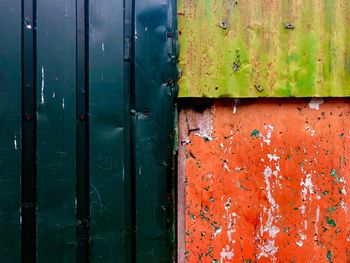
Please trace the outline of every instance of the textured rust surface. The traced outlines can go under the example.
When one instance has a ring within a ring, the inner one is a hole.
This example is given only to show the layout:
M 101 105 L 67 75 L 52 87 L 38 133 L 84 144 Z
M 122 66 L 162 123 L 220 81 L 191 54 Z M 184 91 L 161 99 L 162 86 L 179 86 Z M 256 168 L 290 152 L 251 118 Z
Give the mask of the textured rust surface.
M 214 105 L 203 111 L 197 112 L 192 109 L 182 109 L 180 113 L 180 164 L 179 185 L 183 192 L 183 203 L 179 205 L 179 214 L 183 215 L 185 222 L 178 222 L 185 226 L 179 236 L 179 242 L 186 241 L 179 257 L 181 262 L 350 262 L 349 211 L 348 186 L 350 179 L 348 156 L 350 152 L 350 108 L 349 101 L 345 99 L 301 99 L 295 100 L 255 99 L 242 102 L 235 100 L 216 100 Z
M 243 0 L 179 0 L 178 5 L 180 52 L 179 64 L 182 74 L 180 81 L 180 97 L 267 97 L 350 96 L 350 26 L 350 2 L 346 0 Z

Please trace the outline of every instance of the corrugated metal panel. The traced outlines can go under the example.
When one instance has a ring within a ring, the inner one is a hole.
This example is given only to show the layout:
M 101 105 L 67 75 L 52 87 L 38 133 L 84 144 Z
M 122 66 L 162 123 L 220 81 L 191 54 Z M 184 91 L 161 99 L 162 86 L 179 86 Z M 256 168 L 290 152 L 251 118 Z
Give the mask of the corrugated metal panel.
M 350 178 L 348 157 L 350 153 L 350 108 L 348 99 L 325 99 L 272 99 L 236 100 L 216 100 L 213 106 L 196 110 L 193 106 L 181 110 L 179 119 L 180 133 L 180 189 L 185 202 L 179 204 L 180 208 L 178 212 L 186 220 L 178 223 L 187 226 L 179 234 L 179 241 L 186 242 L 183 253 L 179 255 L 183 262 L 340 262 L 350 262 L 349 240 L 349 205 L 348 190 Z
M 0 180 L 2 202 L 0 206 L 0 262 L 7 262 L 171 262 L 174 257 L 174 164 L 173 160 L 174 114 L 176 91 L 177 36 L 175 0 L 114 1 L 108 0 L 0 1 L 0 30 L 4 39 L 0 44 Z
M 349 0 L 329 1 L 310 0 L 306 1 L 272 0 L 250 0 L 246 1 L 232 0 L 218 1 L 220 0 L 205 1 L 179 0 L 178 6 L 180 41 L 180 66 L 182 73 L 179 97 L 285 97 L 294 96 L 298 97 L 313 96 L 350 96 L 350 14 L 350 4 Z
M 148 0 L 144 1 L 135 1 L 135 82 L 134 105 L 135 113 L 132 119 L 134 145 L 136 198 L 136 262 L 173 262 L 175 249 L 174 220 L 173 202 L 174 198 L 173 186 L 174 178 L 173 154 L 174 124 L 174 102 L 177 92 L 176 80 L 177 76 L 176 68 L 177 60 L 177 37 L 175 0 Z

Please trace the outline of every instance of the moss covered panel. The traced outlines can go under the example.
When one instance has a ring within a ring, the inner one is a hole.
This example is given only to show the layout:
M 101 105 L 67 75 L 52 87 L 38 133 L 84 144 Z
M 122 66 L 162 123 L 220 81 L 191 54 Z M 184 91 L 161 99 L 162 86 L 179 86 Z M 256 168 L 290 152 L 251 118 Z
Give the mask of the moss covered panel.
M 313 0 L 304 1 L 300 0 L 291 1 L 285 0 L 247 0 L 243 1 L 227 0 L 178 0 L 178 8 L 180 43 L 180 65 L 181 73 L 179 97 L 265 97 L 350 96 L 350 26 L 350 1 L 346 0 L 329 1 Z

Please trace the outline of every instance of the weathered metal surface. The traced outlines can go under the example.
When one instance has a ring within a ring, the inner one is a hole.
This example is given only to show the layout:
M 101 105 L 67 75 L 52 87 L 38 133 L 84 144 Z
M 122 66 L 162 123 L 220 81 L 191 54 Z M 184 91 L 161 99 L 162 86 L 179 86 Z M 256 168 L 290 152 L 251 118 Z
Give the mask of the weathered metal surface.
M 128 262 L 132 256 L 130 253 L 132 245 L 126 240 L 130 240 L 131 231 L 127 224 L 131 221 L 130 208 L 131 203 L 128 197 L 130 184 L 130 163 L 126 163 L 130 155 L 128 148 L 130 138 L 129 111 L 128 113 L 130 91 L 129 84 L 130 75 L 127 70 L 128 66 L 124 64 L 124 41 L 123 32 L 124 28 L 123 1 L 103 0 L 94 0 L 89 3 L 90 24 L 89 47 L 89 97 L 90 119 L 89 125 L 90 131 L 90 214 L 90 233 L 91 237 L 90 260 L 94 262 Z
M 177 92 L 177 73 L 176 69 L 177 59 L 177 37 L 175 0 L 147 0 L 145 1 L 135 1 L 135 86 L 133 104 L 134 110 L 132 118 L 132 136 L 134 148 L 133 152 L 136 201 L 135 199 L 136 231 L 136 262 L 173 262 L 175 247 L 173 197 L 174 165 L 173 161 L 174 117 L 174 102 Z
M 186 240 L 182 261 L 195 262 L 350 262 L 349 201 L 347 194 L 350 177 L 348 157 L 350 153 L 350 110 L 349 101 L 345 99 L 307 99 L 291 100 L 257 99 L 248 101 L 228 100 L 215 101 L 214 105 L 201 112 L 197 112 L 190 108 L 184 108 L 180 113 L 180 153 L 184 156 L 179 179 L 184 191 L 185 205 L 180 206 L 179 214 L 184 213 L 186 231 L 179 234 L 179 241 Z
M 180 65 L 181 73 L 179 97 L 286 97 L 293 96 L 297 97 L 316 96 L 350 96 L 350 30 L 348 26 L 350 22 L 350 4 L 349 0 L 330 1 L 312 0 L 306 1 L 272 0 L 250 0 L 246 1 L 228 0 L 223 1 L 215 0 L 198 1 L 186 0 L 179 0 L 178 7 L 180 42 Z
M 0 196 L 1 200 L 0 205 L 0 262 L 20 262 L 21 254 L 20 231 L 20 207 L 21 201 L 20 190 L 22 134 L 21 129 L 21 22 L 21 18 L 20 1 L 0 1 L 0 23 L 1 27 L 0 31 L 3 39 L 0 43 L 0 183 L 1 187 Z
M 0 179 L 2 201 L 0 205 L 0 262 L 171 262 L 174 257 L 174 164 L 173 159 L 174 117 L 177 71 L 177 49 L 176 12 L 174 0 L 152 0 L 132 1 L 92 0 L 24 1 L 0 0 L 0 30 L 4 39 L 0 43 Z
M 36 145 L 37 165 L 37 237 L 36 262 L 47 262 L 49 257 L 51 262 L 75 262 L 76 220 L 76 133 L 76 29 L 75 23 L 76 17 L 75 0 L 64 0 L 56 1 L 44 0 L 38 2 L 36 6 L 37 17 L 36 32 L 37 51 L 36 56 L 36 106 L 37 123 L 36 130 L 37 141 Z

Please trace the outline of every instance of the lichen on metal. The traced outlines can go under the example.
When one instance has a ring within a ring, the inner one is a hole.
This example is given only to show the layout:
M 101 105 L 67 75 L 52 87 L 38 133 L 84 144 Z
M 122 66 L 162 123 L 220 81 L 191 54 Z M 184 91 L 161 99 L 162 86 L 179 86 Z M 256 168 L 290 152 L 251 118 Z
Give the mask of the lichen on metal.
M 178 0 L 180 51 L 179 65 L 181 70 L 179 97 L 265 97 L 350 96 L 350 26 L 350 2 L 346 0 L 329 1 L 313 0 L 304 1 L 272 0 Z

